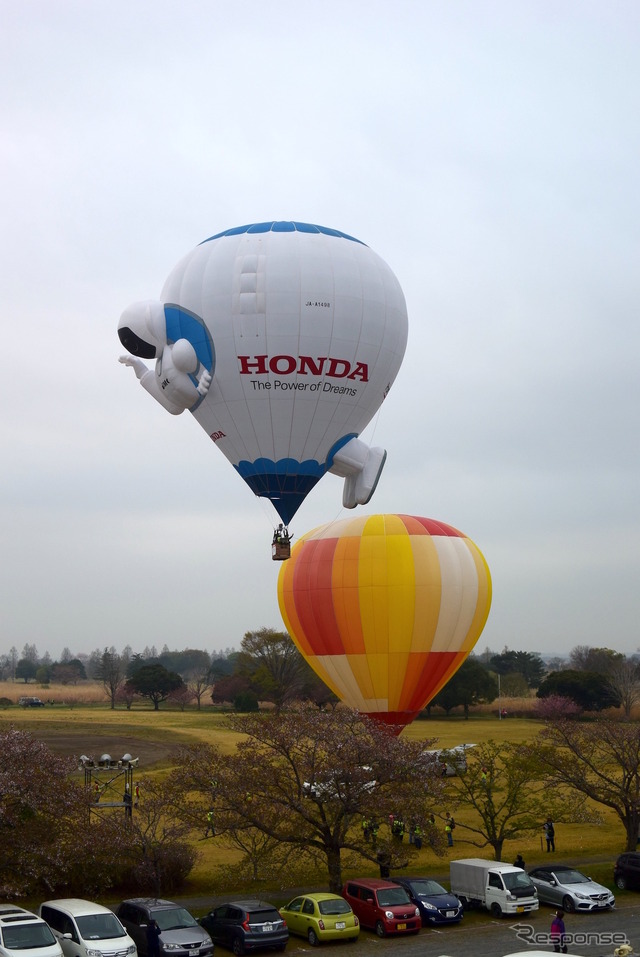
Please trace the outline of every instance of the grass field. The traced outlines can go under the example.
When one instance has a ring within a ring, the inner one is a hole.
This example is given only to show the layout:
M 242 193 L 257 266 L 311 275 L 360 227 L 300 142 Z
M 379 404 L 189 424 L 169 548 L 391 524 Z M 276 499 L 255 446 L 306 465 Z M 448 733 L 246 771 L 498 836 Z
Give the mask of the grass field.
M 32 685 L 0 683 L 0 696 L 16 702 L 21 695 L 35 695 L 53 703 L 43 708 L 27 709 L 13 706 L 0 710 L 0 730 L 14 727 L 27 730 L 57 753 L 71 755 L 87 754 L 95 758 L 106 752 L 117 759 L 127 752 L 140 759 L 139 776 L 162 773 L 171 767 L 171 754 L 176 745 L 203 742 L 216 744 L 225 751 L 232 751 L 239 737 L 226 726 L 226 716 L 208 706 L 182 711 L 162 705 L 156 713 L 149 702 L 137 703 L 129 710 L 119 708 L 113 711 L 100 687 L 89 683 L 72 688 L 40 689 Z M 463 743 L 480 743 L 488 740 L 517 742 L 533 739 L 542 725 L 535 720 L 509 717 L 500 721 L 490 709 L 465 719 L 461 716 L 416 721 L 403 732 L 408 738 L 417 740 L 434 739 L 437 747 L 449 747 Z M 595 879 L 611 886 L 613 860 L 624 847 L 624 831 L 613 814 L 600 809 L 604 821 L 598 825 L 557 825 L 556 830 L 556 858 L 563 862 L 579 863 L 583 870 Z M 196 896 L 221 893 L 221 868 L 233 860 L 233 853 L 223 849 L 216 840 L 197 841 L 199 861 L 191 876 L 187 893 Z M 455 831 L 455 844 L 441 859 L 425 847 L 414 870 L 447 878 L 449 857 L 491 856 L 491 848 L 478 848 L 464 842 L 464 829 Z M 545 862 L 541 831 L 514 843 L 505 844 L 503 857 L 510 862 L 520 851 L 529 866 Z M 324 874 L 310 874 L 307 881 L 320 889 L 327 883 Z M 359 865 L 358 874 L 377 876 L 377 868 L 372 864 L 368 869 Z M 510 713 L 518 711 L 517 702 L 504 701 L 504 705 Z M 464 823 L 464 809 L 458 809 L 455 819 Z M 251 884 L 234 890 L 251 891 Z

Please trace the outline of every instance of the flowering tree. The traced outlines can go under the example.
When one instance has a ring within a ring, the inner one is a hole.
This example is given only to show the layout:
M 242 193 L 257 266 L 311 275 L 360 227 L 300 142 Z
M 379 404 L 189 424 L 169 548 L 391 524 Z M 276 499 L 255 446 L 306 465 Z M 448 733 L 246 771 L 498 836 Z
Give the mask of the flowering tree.
M 71 888 L 98 891 L 109 885 L 119 867 L 126 841 L 122 833 L 122 822 L 103 821 L 90 824 L 89 797 L 70 775 L 77 768 L 74 760 L 60 758 L 26 732 L 11 729 L 0 734 L 0 752 L 3 758 L 0 773 L 0 897 L 13 897 L 41 891 L 48 893 L 58 888 L 67 891 Z M 92 860 L 92 867 L 87 869 L 86 860 Z

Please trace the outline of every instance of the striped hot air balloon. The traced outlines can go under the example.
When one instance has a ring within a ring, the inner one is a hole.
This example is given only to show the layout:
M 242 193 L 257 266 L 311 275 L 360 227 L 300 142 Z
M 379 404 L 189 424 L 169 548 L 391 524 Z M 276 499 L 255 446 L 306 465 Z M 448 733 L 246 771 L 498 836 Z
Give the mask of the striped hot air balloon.
M 400 730 L 414 719 L 464 662 L 483 630 L 491 604 L 491 577 L 486 561 L 476 545 L 457 529 L 433 519 L 399 514 L 381 514 L 344 519 L 321 526 L 303 536 L 292 549 L 291 557 L 281 568 L 278 581 L 278 599 L 285 626 L 301 653 L 330 689 L 348 706 Z

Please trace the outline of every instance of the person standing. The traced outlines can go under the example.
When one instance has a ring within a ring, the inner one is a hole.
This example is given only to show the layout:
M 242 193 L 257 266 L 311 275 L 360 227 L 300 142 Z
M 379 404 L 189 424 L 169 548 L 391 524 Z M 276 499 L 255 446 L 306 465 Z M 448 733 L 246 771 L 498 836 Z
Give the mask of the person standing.
M 523 858 L 521 853 L 518 853 L 514 861 L 512 866 L 520 868 L 525 871 L 525 862 Z
M 207 813 L 207 825 L 204 834 L 204 838 L 206 839 L 210 832 L 212 837 L 215 836 L 214 815 L 213 809 L 210 809 Z
M 546 846 L 546 852 L 555 851 L 555 831 L 553 822 L 551 817 L 548 817 L 547 820 L 543 826 L 545 832 Z
M 413 842 L 415 847 L 418 851 L 422 849 L 423 840 L 422 835 L 422 831 L 419 824 L 415 823 L 413 831 Z
M 147 942 L 147 957 L 160 957 L 160 939 L 161 931 L 156 919 L 150 918 L 147 924 L 146 934 Z
M 445 827 L 445 831 L 447 840 L 447 845 L 452 848 L 453 844 L 453 829 L 455 826 L 452 819 L 449 815 L 446 819 Z
M 552 920 L 551 927 L 551 941 L 554 947 L 554 953 L 560 953 L 567 954 L 566 931 L 564 920 L 564 910 L 558 910 Z

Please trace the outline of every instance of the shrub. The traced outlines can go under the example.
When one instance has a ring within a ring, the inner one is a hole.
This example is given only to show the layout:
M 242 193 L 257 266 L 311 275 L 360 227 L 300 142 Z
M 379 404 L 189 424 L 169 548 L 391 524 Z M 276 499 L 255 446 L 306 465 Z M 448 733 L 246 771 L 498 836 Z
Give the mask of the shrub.
M 259 711 L 259 704 L 256 696 L 252 692 L 240 692 L 234 699 L 234 706 L 235 710 L 242 713 L 255 712 Z

